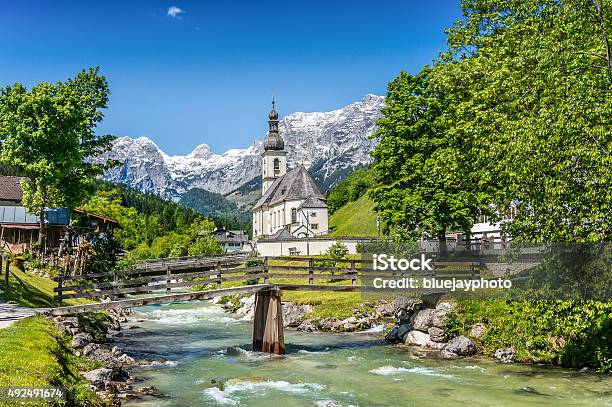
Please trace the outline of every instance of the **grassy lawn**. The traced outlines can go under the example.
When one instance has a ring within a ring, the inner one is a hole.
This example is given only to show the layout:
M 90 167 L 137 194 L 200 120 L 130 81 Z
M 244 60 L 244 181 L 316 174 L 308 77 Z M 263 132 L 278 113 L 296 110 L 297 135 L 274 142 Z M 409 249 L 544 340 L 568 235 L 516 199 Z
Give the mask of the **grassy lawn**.
M 306 291 L 308 290 L 301 291 L 285 290 L 282 294 L 283 301 L 293 302 L 299 304 L 310 304 L 314 306 L 314 310 L 306 317 L 316 320 L 331 317 L 343 319 L 353 316 L 353 309 L 367 310 L 372 308 L 375 302 L 368 300 L 364 300 L 361 293 L 357 292 Z M 308 278 L 277 278 L 271 277 L 269 282 L 276 284 L 299 284 L 308 285 Z M 351 285 L 351 281 L 347 280 L 331 282 L 326 279 L 315 279 L 315 285 Z M 307 263 L 300 261 L 271 260 L 270 265 L 303 266 Z M 227 281 L 222 283 L 221 288 L 227 288 L 245 285 L 245 281 Z M 304 271 L 284 270 L 272 270 L 271 274 L 277 273 L 288 274 L 304 274 Z M 317 271 L 316 274 L 328 274 Z M 259 279 L 259 283 L 263 283 L 263 279 Z M 197 289 L 205 289 L 203 285 Z M 349 256 L 349 259 L 353 257 L 358 258 L 358 256 Z M 241 274 L 232 274 L 232 276 L 237 276 Z M 356 285 L 360 284 L 359 278 Z M 211 287 L 208 289 L 213 289 L 217 287 Z M 331 279 L 331 273 L 329 275 Z
M 332 231 L 332 235 L 337 236 L 377 236 L 377 230 L 376 221 L 377 217 L 374 211 L 374 202 L 369 199 L 366 194 L 362 196 L 356 201 L 350 202 L 339 209 L 330 216 L 329 221 L 329 226 Z
M 57 286 L 57 282 L 47 278 L 41 277 L 32 273 L 25 272 L 11 265 L 9 276 L 9 286 L 8 290 L 3 284 L 0 290 L 0 299 L 26 307 L 54 307 L 56 304 L 53 299 L 53 289 Z M 85 299 L 69 299 L 63 301 L 63 305 L 76 305 L 85 304 L 91 302 Z M 1 282 L 3 282 L 4 275 L 3 273 Z
M 104 405 L 89 388 L 87 383 L 81 378 L 78 372 L 98 368 L 97 364 L 82 357 L 77 357 L 70 346 L 67 338 L 60 335 L 51 322 L 40 316 L 36 316 L 18 321 L 11 326 L 0 331 L 0 382 L 2 386 L 50 387 L 61 386 L 67 391 L 68 405 L 89 406 L 97 406 Z M 0 405 L 12 405 L 5 402 L 0 401 Z M 38 404 L 27 405 L 50 405 L 42 402 Z

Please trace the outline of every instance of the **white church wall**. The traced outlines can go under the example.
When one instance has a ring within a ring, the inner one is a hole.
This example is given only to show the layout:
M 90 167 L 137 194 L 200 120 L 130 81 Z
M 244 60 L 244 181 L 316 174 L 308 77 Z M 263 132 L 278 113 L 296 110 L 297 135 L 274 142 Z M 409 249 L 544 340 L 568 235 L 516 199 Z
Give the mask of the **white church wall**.
M 261 256 L 287 256 L 291 254 L 308 255 L 322 255 L 326 253 L 331 246 L 339 241 L 347 247 L 350 254 L 357 254 L 357 250 L 358 240 L 315 239 L 297 239 L 293 240 L 273 240 L 268 241 L 264 240 L 257 243 L 257 250 Z

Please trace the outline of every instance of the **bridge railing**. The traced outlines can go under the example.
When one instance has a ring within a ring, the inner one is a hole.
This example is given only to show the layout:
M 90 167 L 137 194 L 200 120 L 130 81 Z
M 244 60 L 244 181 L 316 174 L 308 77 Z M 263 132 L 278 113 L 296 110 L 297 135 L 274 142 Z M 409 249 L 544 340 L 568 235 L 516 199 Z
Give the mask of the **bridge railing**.
M 188 261 L 170 261 L 151 263 L 130 270 L 114 271 L 73 276 L 61 276 L 57 278 L 58 286 L 54 289 L 59 306 L 66 299 L 86 298 L 91 299 L 116 299 L 120 296 L 149 293 L 161 290 L 161 294 L 169 294 L 173 289 L 203 286 L 214 289 L 256 284 L 260 282 L 274 284 L 283 289 L 329 290 L 342 291 L 364 291 L 368 288 L 360 284 L 366 279 L 371 280 L 377 277 L 385 278 L 397 276 L 400 272 L 372 270 L 372 262 L 360 259 L 337 259 L 309 257 L 257 257 L 241 258 L 225 257 L 192 259 Z M 422 272 L 409 274 L 401 272 L 402 276 L 410 275 L 431 276 L 438 278 L 474 278 L 479 272 L 480 264 L 472 262 L 434 262 L 434 271 L 427 273 Z

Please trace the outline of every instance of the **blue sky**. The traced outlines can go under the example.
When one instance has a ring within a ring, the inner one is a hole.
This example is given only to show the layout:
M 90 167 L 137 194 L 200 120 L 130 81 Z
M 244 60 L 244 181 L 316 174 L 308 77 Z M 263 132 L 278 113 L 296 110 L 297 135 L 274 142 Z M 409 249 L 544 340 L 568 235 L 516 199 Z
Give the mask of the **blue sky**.
M 40 81 L 54 82 L 72 76 L 88 66 L 100 66 L 111 87 L 110 105 L 99 132 L 136 137 L 148 136 L 169 154 L 187 154 L 198 144 L 207 143 L 219 154 L 229 148 L 243 148 L 265 135 L 271 94 L 276 94 L 280 116 L 296 111 L 324 111 L 338 108 L 358 100 L 368 93 L 384 94 L 387 83 L 402 70 L 417 72 L 421 66 L 431 62 L 445 46 L 444 30 L 460 17 L 459 1 L 431 0 L 427 2 L 401 0 L 393 1 L 168 1 L 0 1 L 0 11 L 0 86 L 20 81 L 28 87 Z

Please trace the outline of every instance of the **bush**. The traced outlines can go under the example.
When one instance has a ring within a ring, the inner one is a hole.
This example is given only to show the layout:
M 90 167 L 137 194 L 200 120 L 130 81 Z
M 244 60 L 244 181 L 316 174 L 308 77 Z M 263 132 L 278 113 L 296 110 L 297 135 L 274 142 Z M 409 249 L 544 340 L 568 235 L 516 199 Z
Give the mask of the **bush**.
M 565 300 L 506 300 L 467 300 L 458 302 L 458 306 L 446 321 L 448 330 L 454 334 L 468 335 L 472 326 L 477 323 L 483 323 L 488 326 L 482 337 L 474 339 L 483 355 L 490 356 L 499 348 L 512 347 L 517 351 L 516 360 L 527 362 L 547 362 L 575 368 L 590 367 L 602 372 L 612 372 L 612 302 Z

